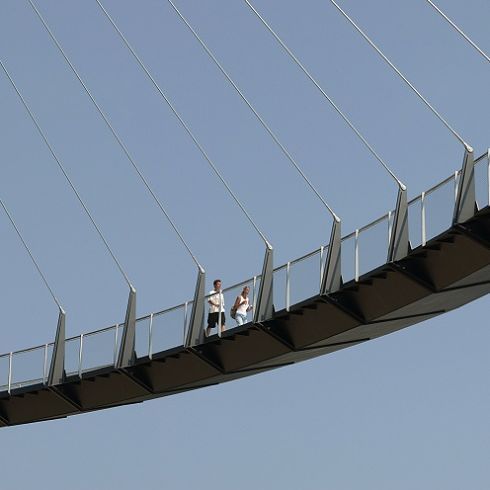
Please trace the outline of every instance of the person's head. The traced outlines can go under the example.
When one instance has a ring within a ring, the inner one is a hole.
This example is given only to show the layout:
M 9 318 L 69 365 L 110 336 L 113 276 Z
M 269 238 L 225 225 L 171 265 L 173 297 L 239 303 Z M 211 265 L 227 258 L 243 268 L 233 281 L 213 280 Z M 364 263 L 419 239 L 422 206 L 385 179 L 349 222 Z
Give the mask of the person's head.
M 243 297 L 247 297 L 249 293 L 250 289 L 248 286 L 245 286 L 242 291 L 242 295 Z
M 221 279 L 215 279 L 213 282 L 214 289 L 215 291 L 219 291 L 221 289 L 221 285 L 222 283 Z

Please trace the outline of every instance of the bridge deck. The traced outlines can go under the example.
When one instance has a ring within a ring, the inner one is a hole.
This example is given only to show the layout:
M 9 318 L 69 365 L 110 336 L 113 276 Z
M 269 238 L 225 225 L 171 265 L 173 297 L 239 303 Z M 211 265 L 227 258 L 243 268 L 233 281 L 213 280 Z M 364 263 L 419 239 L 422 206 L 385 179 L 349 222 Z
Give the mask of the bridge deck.
M 0 426 L 14 425 L 69 416 L 74 414 L 137 402 L 229 381 L 326 354 L 382 336 L 425 320 L 468 303 L 490 292 L 490 207 L 485 207 L 463 225 L 457 225 L 412 251 L 403 260 L 380 267 L 343 286 L 339 292 L 329 296 L 314 296 L 286 310 L 277 311 L 273 319 L 262 324 L 249 324 L 226 331 L 221 338 L 214 336 L 195 348 L 178 347 L 146 357 L 138 358 L 134 365 L 126 369 L 116 369 L 111 366 L 67 377 L 63 384 L 53 387 L 41 384 L 15 388 L 0 395 Z

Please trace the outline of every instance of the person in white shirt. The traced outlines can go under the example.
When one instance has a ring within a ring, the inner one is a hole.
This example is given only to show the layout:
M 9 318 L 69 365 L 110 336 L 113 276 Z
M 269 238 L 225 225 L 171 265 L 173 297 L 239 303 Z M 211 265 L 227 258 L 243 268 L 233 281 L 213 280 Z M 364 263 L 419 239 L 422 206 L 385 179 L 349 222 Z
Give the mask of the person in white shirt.
M 247 285 L 243 289 L 241 294 L 236 298 L 233 309 L 236 310 L 235 319 L 238 325 L 242 325 L 247 322 L 247 313 L 253 308 L 250 304 L 249 297 L 249 293 L 250 289 Z
M 221 288 L 222 283 L 220 279 L 217 279 L 213 281 L 214 290 L 210 291 L 208 301 L 209 305 L 208 322 L 207 320 L 206 336 L 209 336 L 211 329 L 218 328 L 220 333 L 225 329 L 225 312 L 224 297 Z

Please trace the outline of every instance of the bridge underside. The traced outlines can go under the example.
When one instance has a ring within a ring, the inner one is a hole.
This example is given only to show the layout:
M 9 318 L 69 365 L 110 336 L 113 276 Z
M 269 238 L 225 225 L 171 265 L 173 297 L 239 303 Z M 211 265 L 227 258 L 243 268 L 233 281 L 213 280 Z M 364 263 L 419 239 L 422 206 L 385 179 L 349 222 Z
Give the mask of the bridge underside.
M 274 319 L 260 324 L 249 324 L 229 330 L 220 338 L 212 337 L 196 348 L 180 347 L 145 358 L 139 358 L 134 365 L 126 369 L 105 368 L 66 378 L 65 382 L 54 387 L 38 385 L 14 389 L 0 398 L 0 427 L 58 418 L 84 412 L 144 401 L 150 399 L 217 384 L 326 354 L 388 334 L 464 305 L 490 292 L 490 209 L 486 207 L 463 225 L 457 225 L 422 246 L 412 250 L 406 258 L 383 266 L 361 277 L 358 282 L 351 281 L 343 286 L 339 292 L 329 296 L 315 296 L 291 308 L 289 312 L 284 310 L 276 312 Z

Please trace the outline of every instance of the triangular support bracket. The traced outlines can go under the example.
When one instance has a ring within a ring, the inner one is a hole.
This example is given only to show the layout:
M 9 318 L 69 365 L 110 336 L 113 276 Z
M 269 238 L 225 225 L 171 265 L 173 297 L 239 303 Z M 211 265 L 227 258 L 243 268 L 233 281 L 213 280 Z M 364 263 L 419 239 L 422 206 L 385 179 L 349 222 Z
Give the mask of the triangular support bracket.
M 64 380 L 65 344 L 65 324 L 66 314 L 60 307 L 58 321 L 52 356 L 47 381 L 48 386 L 60 385 Z
M 124 327 L 122 335 L 120 348 L 117 360 L 116 367 L 120 369 L 125 368 L 133 364 L 135 359 L 135 334 L 136 312 L 136 290 L 132 287 L 130 287 L 125 319 Z
M 342 285 L 341 274 L 341 223 L 339 219 L 334 219 L 328 249 L 327 256 L 324 264 L 320 289 L 320 295 L 326 295 L 338 291 Z
M 409 237 L 408 214 L 407 191 L 405 187 L 400 187 L 398 191 L 396 206 L 393 216 L 393 220 L 389 243 L 388 249 L 387 262 L 393 262 L 401 259 L 407 256 L 409 252 Z
M 204 342 L 204 332 L 203 328 L 204 324 L 205 302 L 205 271 L 200 267 L 198 274 L 195 291 L 189 322 L 189 324 L 185 340 L 185 347 L 194 347 Z
M 260 284 L 256 302 L 255 303 L 255 308 L 253 320 L 254 323 L 260 323 L 273 318 L 274 311 L 273 304 L 273 250 L 271 246 L 267 244 L 264 260 Z
M 457 188 L 453 218 L 453 224 L 456 224 L 464 222 L 473 217 L 475 213 L 475 205 L 476 201 L 475 192 L 474 165 L 474 157 L 473 148 L 467 147 L 465 151 L 462 168 L 459 177 L 459 183 Z

